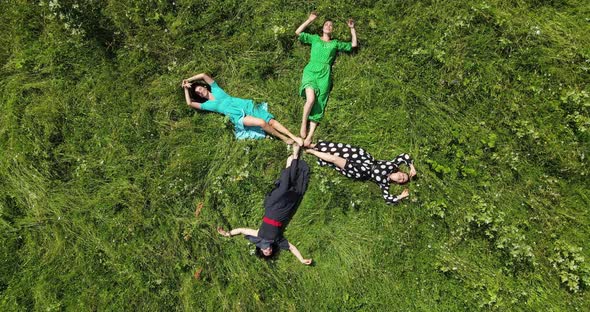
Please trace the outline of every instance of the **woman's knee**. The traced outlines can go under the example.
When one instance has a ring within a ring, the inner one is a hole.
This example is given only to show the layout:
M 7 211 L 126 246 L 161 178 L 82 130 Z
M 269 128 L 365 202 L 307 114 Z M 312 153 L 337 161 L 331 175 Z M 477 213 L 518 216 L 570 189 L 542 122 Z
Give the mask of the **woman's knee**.
M 315 93 L 313 89 L 306 89 L 306 104 L 310 104 L 315 102 L 316 98 Z
M 253 126 L 266 127 L 267 125 L 266 121 L 262 119 L 249 116 L 248 115 L 245 119 L 244 117 L 244 125 L 247 126 Z

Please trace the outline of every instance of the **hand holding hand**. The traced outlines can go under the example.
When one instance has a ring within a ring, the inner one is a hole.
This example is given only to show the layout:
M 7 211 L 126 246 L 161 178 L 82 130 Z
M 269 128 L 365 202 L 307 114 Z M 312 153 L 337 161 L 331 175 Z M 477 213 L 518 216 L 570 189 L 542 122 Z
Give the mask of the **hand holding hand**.
M 351 28 L 351 29 L 355 27 L 355 23 L 353 19 L 351 18 L 349 18 L 347 22 L 348 27 Z
M 318 16 L 316 11 L 312 11 L 309 16 L 308 19 L 310 22 L 315 20 L 317 17 Z
M 230 237 L 231 235 L 231 234 L 223 229 L 224 228 L 218 227 L 217 230 L 219 234 L 226 237 Z

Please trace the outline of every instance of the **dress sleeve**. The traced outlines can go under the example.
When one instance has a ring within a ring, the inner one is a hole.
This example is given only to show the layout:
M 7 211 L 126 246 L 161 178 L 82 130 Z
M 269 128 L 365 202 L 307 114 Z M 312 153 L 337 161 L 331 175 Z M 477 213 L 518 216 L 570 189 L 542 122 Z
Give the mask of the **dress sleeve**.
M 289 243 L 287 239 L 283 237 L 282 239 L 277 242 L 280 249 L 283 250 L 289 250 L 290 248 Z
M 389 192 L 389 184 L 385 184 L 381 183 L 379 185 L 381 189 L 382 193 L 382 195 L 387 204 L 395 204 L 399 203 L 399 198 L 398 200 L 397 196 L 391 195 Z
M 343 52 L 351 52 L 352 50 L 352 43 L 350 42 L 345 42 L 337 41 L 336 44 L 337 50 Z
M 251 243 L 256 244 L 261 241 L 261 238 L 257 237 L 258 236 L 245 235 L 244 238 L 251 242 Z
M 214 108 L 214 103 L 211 101 L 207 101 L 205 102 L 200 104 L 200 109 L 202 110 L 211 111 L 215 111 Z
M 408 166 L 412 164 L 413 163 L 413 159 L 407 154 L 405 153 L 401 153 L 403 154 L 398 155 L 393 162 L 395 165 L 399 167 L 402 164 L 404 164 Z
M 217 99 L 219 96 L 220 95 L 228 95 L 217 83 L 215 80 L 210 86 L 211 86 L 211 92 Z
M 211 90 L 216 89 L 221 89 L 219 86 L 216 81 L 212 81 L 214 82 L 209 86 L 211 86 Z
M 313 40 L 313 35 L 309 34 L 305 32 L 301 32 L 299 36 L 299 41 L 302 43 L 307 44 L 311 44 Z

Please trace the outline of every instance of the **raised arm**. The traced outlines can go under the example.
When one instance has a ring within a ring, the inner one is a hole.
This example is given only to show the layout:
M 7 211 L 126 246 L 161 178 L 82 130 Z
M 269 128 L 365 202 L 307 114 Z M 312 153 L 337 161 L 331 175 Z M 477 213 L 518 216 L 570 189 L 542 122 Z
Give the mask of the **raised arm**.
M 306 27 L 314 21 L 317 17 L 317 13 L 314 11 L 312 11 L 309 16 L 307 20 L 302 23 L 297 29 L 295 32 L 298 37 L 303 31 L 304 31 Z
M 410 169 L 409 177 L 411 178 L 415 176 L 417 173 L 415 168 L 413 164 L 413 160 L 410 155 L 406 153 L 401 153 L 403 154 L 398 155 L 393 162 L 398 167 L 403 164 L 407 165 Z
M 299 251 L 296 247 L 296 246 L 290 243 L 289 244 L 289 249 L 292 254 L 302 263 L 306 265 L 308 265 L 312 264 L 313 260 L 311 259 L 304 259 Z
M 409 167 L 413 164 L 413 160 L 410 156 L 410 155 L 406 153 L 402 153 L 397 156 L 396 157 L 393 162 L 398 167 L 403 164 L 407 165 Z
M 205 73 L 201 73 L 184 80 L 189 83 L 190 83 L 197 80 L 202 80 L 206 82 L 206 83 L 210 85 L 214 83 L 214 81 L 210 76 Z M 183 80 L 183 84 L 184 86 L 184 82 Z
M 351 44 L 353 48 L 356 48 L 358 45 L 356 33 L 354 20 L 352 19 L 353 18 L 349 19 L 347 23 L 351 33 Z
M 412 178 L 417 174 L 416 170 L 412 162 L 409 166 L 410 168 L 410 170 L 409 177 Z
M 246 235 L 254 236 L 258 236 L 258 230 L 251 229 L 247 228 L 239 228 L 233 229 L 228 232 L 223 229 L 224 228 L 218 227 L 217 230 L 219 234 L 223 236 L 228 237 L 234 236 L 239 234 Z

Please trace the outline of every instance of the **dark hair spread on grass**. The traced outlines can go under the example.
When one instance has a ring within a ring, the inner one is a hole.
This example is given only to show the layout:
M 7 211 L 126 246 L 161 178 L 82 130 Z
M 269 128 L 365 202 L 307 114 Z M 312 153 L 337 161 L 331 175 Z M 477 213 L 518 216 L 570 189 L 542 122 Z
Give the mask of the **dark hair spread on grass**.
M 211 92 L 211 86 L 207 84 L 198 83 L 194 83 L 190 89 L 189 90 L 190 95 L 193 100 L 199 103 L 203 103 L 207 101 L 207 99 L 203 98 L 196 94 L 195 89 L 199 86 L 201 86 L 205 88 L 210 92 Z

